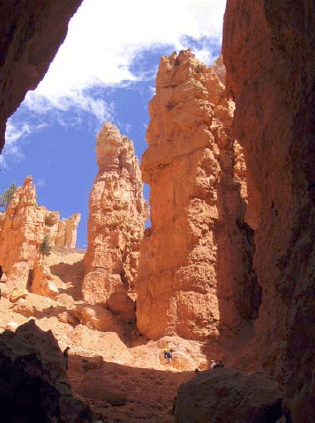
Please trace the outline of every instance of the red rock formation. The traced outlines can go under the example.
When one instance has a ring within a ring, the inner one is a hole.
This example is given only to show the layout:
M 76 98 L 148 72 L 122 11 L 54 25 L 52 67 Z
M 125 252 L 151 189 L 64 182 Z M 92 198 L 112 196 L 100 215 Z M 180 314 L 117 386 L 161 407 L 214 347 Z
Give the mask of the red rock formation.
M 119 131 L 114 125 L 106 123 L 97 138 L 96 152 L 99 170 L 90 194 L 89 209 L 88 238 L 88 246 L 85 261 L 86 272 L 82 289 L 85 300 L 92 304 L 101 303 L 105 304 L 111 295 L 118 292 L 126 294 L 133 289 L 137 277 L 140 242 L 142 238 L 144 225 L 148 214 L 147 205 L 143 197 L 143 187 L 138 159 L 136 158 L 132 142 L 126 137 L 120 135 Z M 115 309 L 114 301 L 116 297 L 111 298 L 111 308 Z
M 27 90 L 35 89 L 38 84 L 45 74 L 59 47 L 67 34 L 68 22 L 83 0 L 18 0 L 13 2 L 0 2 L 0 9 L 1 22 L 0 27 L 0 119 L 0 153 L 3 148 L 5 127 L 7 118 L 14 112 L 23 100 Z
M 77 227 L 80 221 L 81 215 L 79 214 L 74 214 L 67 219 L 62 219 L 58 221 L 57 231 L 55 239 L 53 242 L 56 247 L 71 248 L 75 248 L 76 244 L 77 236 Z
M 315 404 L 313 364 L 315 351 L 314 312 L 315 308 L 314 273 L 315 266 L 314 253 L 315 234 L 314 227 L 315 211 L 314 207 L 315 167 L 314 141 L 315 103 L 314 52 L 314 36 L 315 4 L 309 1 L 285 2 L 281 0 L 258 2 L 243 0 L 228 0 L 225 14 L 223 52 L 227 73 L 228 92 L 236 101 L 234 131 L 245 151 L 248 173 L 249 206 L 246 220 L 255 230 L 255 247 L 254 264 L 259 282 L 263 287 L 262 303 L 255 327 L 257 336 L 255 343 L 256 355 L 269 370 L 279 376 L 286 392 L 287 402 L 291 409 L 294 422 L 315 422 Z
M 29 175 L 25 180 L 23 187 L 18 187 L 15 193 L 7 208 L 6 213 L 2 215 L 3 221 L 1 225 L 0 240 L 0 261 L 3 271 L 6 275 L 7 279 L 7 286 L 14 287 L 26 288 L 27 284 L 31 282 L 31 275 L 30 271 L 34 268 L 34 264 L 38 249 L 43 240 L 45 235 L 49 236 L 50 246 L 54 246 L 60 222 L 58 212 L 50 212 L 44 207 L 38 205 L 36 199 L 36 189 L 32 182 L 32 178 Z M 58 231 L 59 241 L 64 247 L 67 243 L 71 244 L 71 238 L 69 232 L 73 233 L 72 239 L 76 239 L 76 229 L 72 223 L 78 221 L 77 215 L 73 215 L 68 219 L 64 219 L 65 227 L 63 232 Z M 37 276 L 33 292 L 41 293 L 35 287 L 41 285 Z M 37 275 L 44 273 L 40 270 Z
M 155 338 L 175 332 L 181 336 L 191 338 L 216 337 L 223 333 L 231 335 L 239 330 L 244 323 L 256 317 L 259 304 L 259 292 L 251 266 L 251 232 L 243 221 L 247 197 L 244 159 L 241 148 L 232 135 L 230 128 L 234 109 L 233 103 L 227 101 L 224 95 L 224 87 L 213 69 L 205 66 L 188 50 L 169 56 L 162 56 L 156 83 L 156 94 L 150 103 L 151 120 L 147 133 L 149 147 L 144 154 L 141 167 L 144 181 L 150 185 L 150 198 L 152 227 L 143 241 L 140 258 L 137 307 L 137 323 L 139 330 L 147 336 Z
M 55 299 L 59 293 L 58 289 L 55 285 L 53 281 L 53 277 L 49 271 L 49 269 L 45 267 L 44 262 L 44 257 L 36 257 L 33 267 L 32 275 L 31 292 L 40 295 L 49 297 Z

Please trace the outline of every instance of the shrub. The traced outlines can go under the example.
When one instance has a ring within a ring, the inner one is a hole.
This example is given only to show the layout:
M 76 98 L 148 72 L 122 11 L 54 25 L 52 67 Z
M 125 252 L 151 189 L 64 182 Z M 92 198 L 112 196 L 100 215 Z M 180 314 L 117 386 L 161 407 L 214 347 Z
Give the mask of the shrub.
M 0 198 L 0 207 L 4 207 L 7 208 L 17 188 L 17 186 L 13 183 L 6 189 L 4 193 Z
M 44 255 L 48 256 L 50 253 L 52 248 L 49 243 L 49 237 L 46 235 L 43 240 L 39 247 L 39 252 L 43 255 Z

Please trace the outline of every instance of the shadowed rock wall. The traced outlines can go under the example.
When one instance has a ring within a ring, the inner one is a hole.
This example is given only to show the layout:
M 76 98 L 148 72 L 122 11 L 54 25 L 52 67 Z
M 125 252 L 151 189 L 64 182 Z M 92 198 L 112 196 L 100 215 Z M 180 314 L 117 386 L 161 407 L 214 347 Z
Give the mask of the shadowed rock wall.
M 0 14 L 1 18 L 0 29 L 0 154 L 4 145 L 4 136 L 6 120 L 18 107 L 23 100 L 27 91 L 36 87 L 45 74 L 59 47 L 67 34 L 68 22 L 83 0 L 12 0 L 0 2 Z
M 91 422 L 91 411 L 79 400 L 75 399 L 72 395 L 70 383 L 68 379 L 63 355 L 51 331 L 45 332 L 38 328 L 33 319 L 17 329 L 15 333 L 6 331 L 0 335 L 0 400 L 1 412 L 6 422 L 11 423 L 20 422 L 31 423 L 35 421 L 46 423 L 58 422 L 67 423 Z M 87 417 L 85 421 L 83 415 Z
M 260 1 L 228 0 L 224 23 L 223 55 L 227 73 L 227 90 L 236 103 L 234 123 L 234 132 L 245 151 L 248 174 L 248 188 L 249 204 L 246 221 L 255 231 L 255 246 L 254 264 L 259 283 L 263 289 L 259 318 L 256 322 L 256 353 L 260 362 L 281 378 L 292 413 L 294 422 L 315 422 L 314 372 L 315 336 L 314 326 L 315 318 L 315 258 L 314 253 L 315 231 L 315 107 L 314 41 L 315 7 L 314 1 L 302 0 L 295 1 L 271 0 Z

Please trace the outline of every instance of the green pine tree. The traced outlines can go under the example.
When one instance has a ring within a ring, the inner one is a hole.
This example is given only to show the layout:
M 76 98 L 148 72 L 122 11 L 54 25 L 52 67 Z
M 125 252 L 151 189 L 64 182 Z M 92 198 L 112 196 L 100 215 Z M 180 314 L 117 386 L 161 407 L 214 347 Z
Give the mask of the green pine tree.
M 6 189 L 4 193 L 0 198 L 0 207 L 5 207 L 6 210 L 17 188 L 17 186 L 13 183 Z
M 49 243 L 49 237 L 46 235 L 43 240 L 39 247 L 39 251 L 42 255 L 47 256 L 50 254 L 52 248 Z

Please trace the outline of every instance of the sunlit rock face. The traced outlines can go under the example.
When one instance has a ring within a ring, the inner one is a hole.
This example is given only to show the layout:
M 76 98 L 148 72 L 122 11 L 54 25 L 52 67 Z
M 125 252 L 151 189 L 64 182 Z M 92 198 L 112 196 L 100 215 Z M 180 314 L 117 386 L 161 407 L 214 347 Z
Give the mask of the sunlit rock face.
M 63 247 L 67 247 L 67 240 L 71 238 L 69 245 L 74 246 L 73 242 L 76 237 L 76 225 L 73 225 L 73 220 L 78 221 L 80 217 L 79 213 L 67 219 L 59 220 L 59 212 L 50 212 L 45 207 L 37 205 L 36 194 L 36 189 L 31 176 L 27 176 L 22 187 L 17 188 L 12 199 L 8 205 L 5 213 L 1 214 L 0 239 L 0 264 L 7 279 L 7 288 L 25 288 L 32 280 L 32 272 L 35 260 L 38 254 L 39 246 L 43 241 L 45 236 L 48 236 L 48 241 L 50 246 L 54 248 L 57 235 L 59 233 L 59 242 Z M 60 222 L 65 222 L 65 227 L 60 230 Z M 72 237 L 68 236 L 71 231 Z
M 1 1 L 0 6 L 0 14 L 1 18 L 0 29 L 0 153 L 4 145 L 4 136 L 6 121 L 10 115 L 14 112 L 23 100 L 27 91 L 36 87 L 45 74 L 59 47 L 62 43 L 67 33 L 69 20 L 76 11 L 82 0 L 18 0 L 14 1 Z
M 133 144 L 127 137 L 121 135 L 118 129 L 110 123 L 106 123 L 98 135 L 96 149 L 99 170 L 90 194 L 89 206 L 88 245 L 85 261 L 86 272 L 83 283 L 82 290 L 85 301 L 94 304 L 100 303 L 105 304 L 112 294 L 119 292 L 126 294 L 133 292 L 138 272 L 138 262 L 140 243 L 143 236 L 144 225 L 148 214 L 148 208 L 143 196 L 143 187 L 138 159 L 135 155 Z M 111 308 L 115 307 L 115 294 L 111 300 Z
M 227 89 L 236 103 L 234 123 L 234 132 L 244 149 L 248 171 L 248 187 L 249 205 L 246 218 L 249 225 L 255 229 L 255 247 L 254 264 L 259 282 L 263 287 L 262 303 L 255 327 L 257 336 L 255 353 L 263 365 L 280 378 L 286 392 L 287 402 L 291 409 L 294 422 L 310 422 L 315 420 L 314 374 L 312 373 L 315 349 L 314 319 L 315 315 L 314 266 L 315 177 L 314 132 L 315 112 L 314 43 L 315 4 L 305 0 L 290 3 L 279 0 L 261 2 L 229 0 L 225 14 L 223 52 L 227 73 Z
M 252 243 L 253 233 L 243 221 L 247 199 L 245 162 L 241 147 L 232 135 L 231 128 L 234 104 L 226 100 L 223 85 L 213 68 L 202 65 L 189 50 L 167 56 L 162 56 L 156 82 L 156 94 L 149 104 L 151 119 L 147 132 L 148 148 L 143 156 L 141 168 L 144 181 L 150 185 L 151 229 L 146 232 L 141 248 L 139 274 L 137 289 L 137 324 L 140 331 L 149 337 L 156 338 L 166 334 L 176 333 L 183 337 L 194 338 L 216 337 L 223 335 L 234 336 L 244 323 L 256 319 L 260 298 L 260 291 L 251 267 Z

